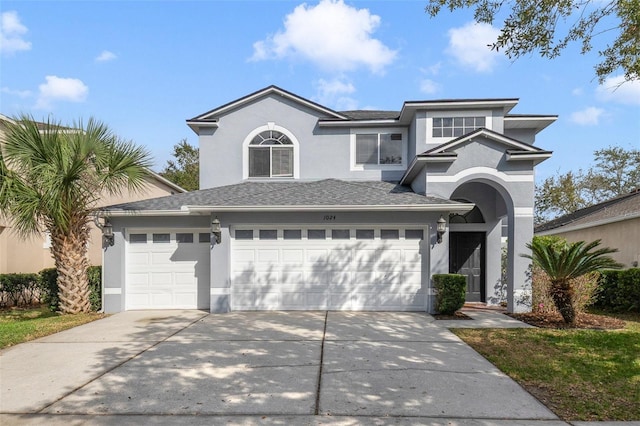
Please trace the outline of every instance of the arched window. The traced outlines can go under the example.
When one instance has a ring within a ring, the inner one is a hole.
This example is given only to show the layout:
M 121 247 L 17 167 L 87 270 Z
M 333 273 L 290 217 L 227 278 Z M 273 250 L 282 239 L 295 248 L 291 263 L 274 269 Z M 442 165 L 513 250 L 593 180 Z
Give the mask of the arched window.
M 278 131 L 272 130 L 268 130 L 260 133 L 253 138 L 249 145 L 249 177 L 293 177 L 293 144 L 289 138 L 284 134 Z
M 290 177 L 297 178 L 298 173 L 296 169 L 298 162 L 296 156 L 297 142 L 294 136 L 290 134 L 287 130 L 270 123 L 270 125 L 257 129 L 249 135 L 245 141 L 246 154 L 247 154 L 245 165 L 247 166 L 245 177 L 252 178 L 267 178 Z

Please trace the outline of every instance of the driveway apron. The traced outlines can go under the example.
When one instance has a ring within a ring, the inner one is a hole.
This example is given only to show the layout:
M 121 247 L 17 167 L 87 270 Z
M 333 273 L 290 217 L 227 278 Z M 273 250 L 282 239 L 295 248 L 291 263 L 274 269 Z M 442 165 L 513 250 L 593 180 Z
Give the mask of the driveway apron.
M 431 316 L 415 313 L 376 313 L 330 312 L 327 327 L 320 400 L 320 413 L 335 415 L 403 416 L 461 418 L 558 419 L 555 415 L 517 384 L 449 331 L 438 325 Z
M 77 415 L 139 415 L 288 416 L 325 419 L 335 416 L 380 418 L 391 417 L 416 417 L 472 419 L 557 420 L 555 415 L 515 383 L 428 315 L 421 313 L 377 312 L 239 312 L 209 315 L 195 310 L 178 316 L 174 325 L 166 316 L 150 321 L 157 313 L 123 313 L 74 330 L 11 349 L 2 354 L 2 412 Z M 41 357 L 42 370 L 53 369 L 61 371 L 44 386 L 58 389 L 41 396 L 36 386 L 37 380 L 28 370 L 35 348 L 41 351 L 53 344 L 66 344 L 67 362 L 60 361 L 65 347 L 59 346 L 60 355 L 51 366 L 45 357 Z M 16 389 L 6 389 L 19 383 L 15 378 L 5 382 L 6 371 L 23 365 L 25 383 L 18 391 L 28 396 L 25 403 L 17 403 Z M 88 334 L 94 334 L 92 357 L 79 365 L 76 359 L 84 356 L 77 345 L 88 344 Z M 125 327 L 126 319 L 147 322 L 146 327 Z M 119 320 L 123 324 L 119 333 L 112 329 Z

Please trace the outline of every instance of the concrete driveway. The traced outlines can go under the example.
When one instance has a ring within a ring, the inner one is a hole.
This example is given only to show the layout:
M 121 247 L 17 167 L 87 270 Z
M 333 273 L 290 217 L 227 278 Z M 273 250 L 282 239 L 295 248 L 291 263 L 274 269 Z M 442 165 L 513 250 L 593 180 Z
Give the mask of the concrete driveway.
M 88 424 L 173 424 L 178 422 L 193 424 L 458 424 L 462 425 L 517 424 L 562 424 L 553 413 L 431 317 L 422 313 L 360 312 L 240 312 L 212 315 L 199 311 L 136 311 L 123 313 L 0 352 L 0 421 L 9 423 Z

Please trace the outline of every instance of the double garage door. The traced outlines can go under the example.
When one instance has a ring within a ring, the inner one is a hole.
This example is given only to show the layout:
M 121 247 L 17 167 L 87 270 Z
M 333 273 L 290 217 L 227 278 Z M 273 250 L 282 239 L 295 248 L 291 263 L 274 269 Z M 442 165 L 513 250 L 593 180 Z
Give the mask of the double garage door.
M 192 229 L 146 230 L 132 230 L 127 233 L 127 265 L 125 305 L 127 309 L 196 309 L 208 306 L 210 267 L 210 231 L 205 229 Z
M 395 227 L 383 228 L 273 228 L 267 227 L 232 227 L 229 256 L 230 306 L 232 310 L 392 310 L 425 311 L 425 275 L 428 249 L 423 242 L 424 229 Z M 125 309 L 200 309 L 208 307 L 210 289 L 210 234 L 208 229 L 140 229 L 127 232 Z
M 426 249 L 423 245 L 424 228 L 353 228 L 345 229 L 303 228 L 277 229 L 268 227 L 260 228 L 237 228 L 232 230 L 231 269 L 231 310 L 313 310 L 317 309 L 344 310 L 425 310 L 425 290 L 424 273 L 427 262 Z

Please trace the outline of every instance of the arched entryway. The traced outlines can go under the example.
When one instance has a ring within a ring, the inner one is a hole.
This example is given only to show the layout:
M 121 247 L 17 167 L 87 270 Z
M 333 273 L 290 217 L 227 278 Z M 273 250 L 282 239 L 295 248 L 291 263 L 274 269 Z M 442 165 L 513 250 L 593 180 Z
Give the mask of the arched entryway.
M 503 219 L 509 217 L 511 199 L 502 195 L 497 184 L 479 180 L 472 180 L 459 185 L 449 197 L 453 200 L 474 203 L 475 208 L 463 215 L 455 214 L 449 215 L 449 272 L 462 274 L 467 276 L 467 288 L 466 301 L 471 302 L 485 302 L 489 304 L 497 304 L 508 301 L 507 283 L 503 282 L 501 271 L 502 237 L 502 225 Z

